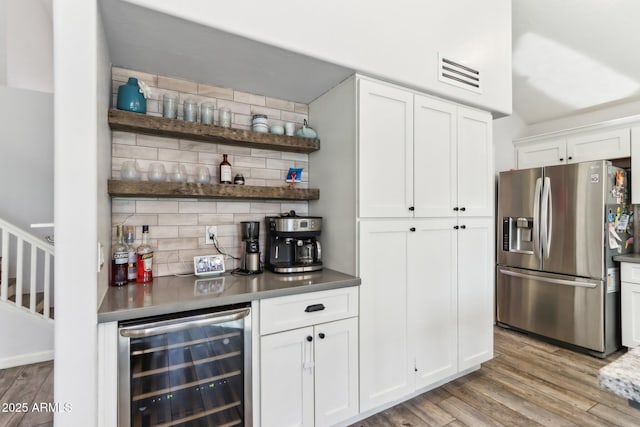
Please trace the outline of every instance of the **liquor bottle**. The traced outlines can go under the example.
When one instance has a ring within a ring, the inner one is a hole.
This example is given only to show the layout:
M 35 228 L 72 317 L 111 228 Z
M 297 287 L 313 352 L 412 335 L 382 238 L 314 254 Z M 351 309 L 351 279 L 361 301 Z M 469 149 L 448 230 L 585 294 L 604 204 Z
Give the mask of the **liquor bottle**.
M 142 243 L 137 249 L 137 273 L 136 282 L 141 283 L 151 282 L 153 279 L 152 273 L 153 251 L 151 247 L 148 243 L 148 235 L 149 237 L 148 225 L 143 225 L 142 236 Z
M 220 184 L 232 184 L 231 165 L 227 159 L 227 154 L 223 154 L 223 160 L 220 164 L 219 169 Z
M 127 226 L 124 241 L 127 245 L 128 257 L 128 278 L 127 276 L 129 282 L 135 282 L 137 278 L 136 257 L 136 249 L 133 245 L 135 238 L 134 226 Z
M 127 247 L 123 241 L 123 230 L 122 225 L 117 225 L 117 243 L 113 246 L 112 253 L 112 277 L 111 284 L 114 286 L 121 286 L 127 284 L 128 262 L 128 256 Z

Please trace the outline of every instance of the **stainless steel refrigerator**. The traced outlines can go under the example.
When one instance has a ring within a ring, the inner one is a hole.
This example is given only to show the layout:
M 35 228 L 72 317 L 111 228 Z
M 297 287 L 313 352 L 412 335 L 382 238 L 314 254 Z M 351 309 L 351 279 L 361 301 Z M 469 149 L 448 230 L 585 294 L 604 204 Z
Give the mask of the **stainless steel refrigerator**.
M 620 347 L 620 296 L 619 271 L 612 259 L 612 255 L 631 252 L 631 225 L 628 180 L 625 170 L 615 167 L 608 160 L 501 172 L 498 187 L 497 267 L 496 312 L 498 324 L 518 329 L 566 343 L 603 358 Z

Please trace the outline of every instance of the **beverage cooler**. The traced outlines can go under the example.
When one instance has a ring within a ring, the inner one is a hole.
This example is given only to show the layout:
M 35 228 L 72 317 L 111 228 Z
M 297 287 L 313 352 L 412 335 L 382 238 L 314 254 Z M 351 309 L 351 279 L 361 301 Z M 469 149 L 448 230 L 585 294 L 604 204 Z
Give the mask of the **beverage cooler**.
M 236 426 L 251 425 L 251 314 L 249 305 L 224 307 L 221 311 L 205 311 L 183 313 L 179 316 L 166 316 L 119 323 L 119 380 L 119 415 L 119 426 Z

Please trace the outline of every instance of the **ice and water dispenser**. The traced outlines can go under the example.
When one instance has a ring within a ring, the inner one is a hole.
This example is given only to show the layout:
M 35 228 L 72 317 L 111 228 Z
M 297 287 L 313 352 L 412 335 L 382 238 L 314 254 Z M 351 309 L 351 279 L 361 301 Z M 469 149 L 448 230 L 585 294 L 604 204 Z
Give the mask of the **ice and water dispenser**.
M 533 218 L 529 217 L 504 217 L 502 226 L 503 232 L 503 251 L 523 253 L 533 253 L 534 249 L 533 238 Z

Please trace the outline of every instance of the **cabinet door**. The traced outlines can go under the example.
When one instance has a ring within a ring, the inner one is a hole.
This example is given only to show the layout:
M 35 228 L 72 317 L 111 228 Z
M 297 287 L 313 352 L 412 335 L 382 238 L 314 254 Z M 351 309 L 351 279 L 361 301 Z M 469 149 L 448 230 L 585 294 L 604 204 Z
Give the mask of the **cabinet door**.
M 635 347 L 640 346 L 640 284 L 622 282 L 621 287 L 621 298 L 622 304 L 621 308 L 622 328 L 622 344 L 627 347 Z
M 636 171 L 640 171 L 640 126 L 636 126 L 631 129 L 631 140 L 630 144 L 631 148 L 631 170 L 637 172 L 631 174 L 631 204 L 640 204 L 640 174 Z
M 458 137 L 457 156 L 458 160 L 457 167 L 458 174 L 457 189 L 457 203 L 460 215 L 477 216 L 492 216 L 495 208 L 493 203 L 495 190 L 494 183 L 492 128 L 491 114 L 485 112 L 459 107 L 458 112 Z
M 313 355 L 313 341 L 308 341 L 307 337 L 313 337 L 313 327 L 307 327 L 261 337 L 260 343 L 261 349 L 260 361 L 261 421 L 263 427 L 304 426 L 314 426 L 314 388 Z
M 461 218 L 459 222 L 458 241 L 458 369 L 461 371 L 477 365 L 493 357 L 494 292 L 494 245 L 493 218 Z
M 457 156 L 456 149 L 457 133 L 456 106 L 452 104 L 416 94 L 414 109 L 414 199 L 415 217 L 432 217 L 455 216 L 453 209 L 456 205 L 457 181 Z
M 455 374 L 457 370 L 457 276 L 456 272 L 457 256 L 457 231 L 454 229 L 456 218 L 423 220 L 416 223 L 416 232 L 410 233 L 408 239 L 408 287 L 407 291 L 409 340 L 409 363 L 415 370 L 415 389 L 422 388 Z
M 360 259 L 359 274 L 362 280 L 360 288 L 360 410 L 363 412 L 400 398 L 412 391 L 413 367 L 408 365 L 406 304 L 407 300 L 407 273 L 406 269 L 407 253 L 407 235 L 411 226 L 409 221 L 401 221 L 360 220 Z
M 359 80 L 359 117 L 358 136 L 359 158 L 358 164 L 359 176 L 359 217 L 409 217 L 413 214 L 408 208 L 413 205 L 413 93 L 365 80 Z M 348 175 L 350 171 L 335 171 Z
M 566 142 L 565 138 L 528 143 L 524 143 L 516 147 L 517 159 L 517 165 L 518 169 L 523 169 L 564 164 L 566 163 Z
M 329 426 L 358 415 L 358 320 L 356 317 L 318 325 L 314 327 L 315 367 L 315 417 L 316 427 Z
M 569 163 L 574 163 L 587 161 L 613 159 L 626 157 L 630 157 L 630 128 L 625 128 L 606 131 L 592 132 L 580 135 L 572 136 L 567 137 L 567 158 Z

